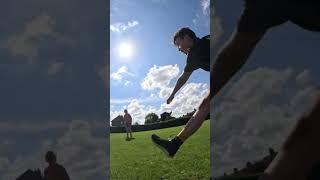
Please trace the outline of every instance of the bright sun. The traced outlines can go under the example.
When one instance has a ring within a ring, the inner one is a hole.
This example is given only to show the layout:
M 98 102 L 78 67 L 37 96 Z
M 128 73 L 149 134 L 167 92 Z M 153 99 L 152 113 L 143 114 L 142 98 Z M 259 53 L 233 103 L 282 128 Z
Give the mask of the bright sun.
M 123 42 L 125 43 L 121 43 L 118 48 L 118 53 L 120 57 L 125 58 L 130 58 L 133 54 L 133 46 L 129 43 Z

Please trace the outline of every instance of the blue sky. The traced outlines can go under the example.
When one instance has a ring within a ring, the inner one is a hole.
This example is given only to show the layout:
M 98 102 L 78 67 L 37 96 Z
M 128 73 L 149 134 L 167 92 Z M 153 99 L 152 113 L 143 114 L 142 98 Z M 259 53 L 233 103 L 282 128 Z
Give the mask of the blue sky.
M 111 119 L 121 114 L 124 108 L 128 108 L 129 112 L 133 117 L 135 122 L 143 123 L 145 115 L 150 112 L 154 112 L 159 114 L 165 111 L 173 111 L 173 115 L 178 116 L 191 111 L 198 105 L 200 97 L 204 95 L 209 86 L 209 73 L 200 69 L 194 72 L 182 92 L 177 94 L 175 99 L 170 106 L 165 105 L 166 98 L 168 97 L 177 79 L 182 72 L 186 61 L 186 56 L 179 52 L 172 44 L 172 36 L 177 29 L 181 27 L 189 27 L 194 30 L 198 37 L 204 36 L 210 33 L 209 0 L 204 0 L 200 1 L 196 0 L 191 0 L 187 3 L 182 0 L 163 0 L 121 1 L 112 0 L 111 5 L 110 28 L 110 81 L 110 112 Z M 125 53 L 124 50 L 119 53 L 119 46 L 124 43 L 129 44 L 133 50 L 131 57 L 122 57 L 120 53 Z M 182 103 L 188 95 L 190 98 L 186 103 Z

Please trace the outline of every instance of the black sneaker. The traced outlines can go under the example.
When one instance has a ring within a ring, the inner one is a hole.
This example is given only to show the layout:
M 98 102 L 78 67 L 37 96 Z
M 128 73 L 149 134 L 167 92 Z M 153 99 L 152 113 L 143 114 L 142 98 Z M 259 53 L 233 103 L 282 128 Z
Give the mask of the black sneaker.
M 151 138 L 154 144 L 160 148 L 168 157 L 174 157 L 174 156 L 178 150 L 182 143 L 182 141 L 176 137 L 176 138 L 170 140 L 166 140 L 162 139 L 158 136 L 155 134 L 153 134 L 152 133 Z

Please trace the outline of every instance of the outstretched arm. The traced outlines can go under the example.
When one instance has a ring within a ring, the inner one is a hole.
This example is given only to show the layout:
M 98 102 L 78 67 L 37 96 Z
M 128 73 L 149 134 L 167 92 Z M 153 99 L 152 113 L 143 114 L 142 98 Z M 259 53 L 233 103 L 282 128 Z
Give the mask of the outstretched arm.
M 181 88 L 187 81 L 192 73 L 193 72 L 188 72 L 184 71 L 182 75 L 181 75 L 177 81 L 175 86 L 170 96 L 167 101 L 167 104 L 170 104 L 174 97 L 174 96 Z
M 258 32 L 239 32 L 235 31 L 229 40 L 218 54 L 211 70 L 210 78 L 211 86 L 211 98 L 213 98 L 220 90 L 231 78 L 245 63 L 254 49 L 256 45 L 264 35 L 266 31 Z

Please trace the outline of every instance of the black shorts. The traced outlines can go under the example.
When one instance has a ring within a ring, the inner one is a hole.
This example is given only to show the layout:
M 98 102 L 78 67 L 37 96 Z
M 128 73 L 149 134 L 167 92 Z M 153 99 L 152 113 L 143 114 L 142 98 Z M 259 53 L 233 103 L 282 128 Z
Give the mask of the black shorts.
M 317 0 L 244 0 L 244 8 L 241 16 L 238 22 L 238 26 L 237 28 L 238 32 L 255 32 L 264 31 L 272 27 L 277 26 L 286 22 L 290 21 L 306 29 L 314 31 L 320 31 L 320 2 Z

